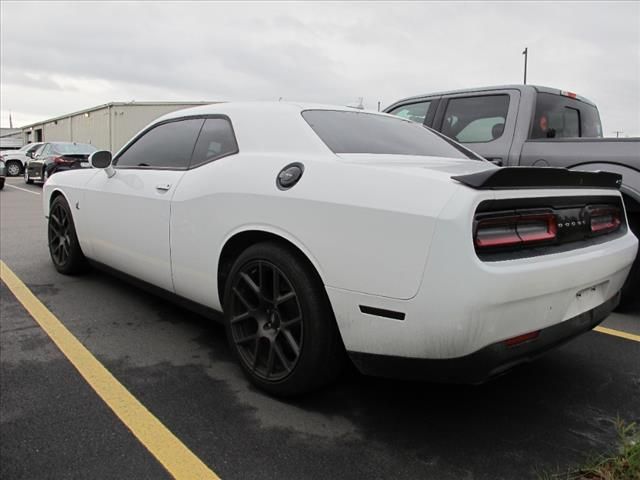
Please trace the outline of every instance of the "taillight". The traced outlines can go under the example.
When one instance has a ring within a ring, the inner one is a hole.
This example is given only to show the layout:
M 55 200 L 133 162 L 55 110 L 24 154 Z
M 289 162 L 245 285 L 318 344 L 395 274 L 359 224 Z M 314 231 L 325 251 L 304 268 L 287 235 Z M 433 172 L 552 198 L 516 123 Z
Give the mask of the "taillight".
M 550 212 L 543 214 L 527 214 L 504 217 L 490 218 L 479 220 L 476 226 L 475 242 L 476 248 L 488 248 L 505 247 L 529 244 L 553 240 L 556 238 L 558 230 L 556 216 Z
M 559 93 L 563 96 L 569 97 L 570 98 L 575 99 L 577 98 L 577 94 L 573 92 L 566 91 L 562 91 Z
M 53 162 L 58 165 L 68 165 L 73 163 L 73 161 L 67 160 L 63 158 L 65 157 L 60 156 L 53 158 Z
M 618 229 L 621 224 L 621 213 L 620 209 L 613 207 L 606 207 L 602 208 L 595 208 L 590 211 L 590 228 L 592 233 L 601 233 L 612 232 Z

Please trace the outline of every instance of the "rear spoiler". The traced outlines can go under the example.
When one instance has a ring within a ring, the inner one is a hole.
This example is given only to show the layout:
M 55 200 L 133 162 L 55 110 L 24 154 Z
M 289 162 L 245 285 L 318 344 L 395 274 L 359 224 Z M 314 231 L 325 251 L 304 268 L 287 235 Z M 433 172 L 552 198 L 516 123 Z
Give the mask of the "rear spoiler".
M 622 176 L 614 173 L 600 171 L 596 172 L 574 171 L 563 168 L 545 167 L 504 167 L 491 169 L 471 174 L 452 176 L 451 178 L 475 189 L 519 189 L 542 188 L 604 188 L 619 189 L 622 183 Z

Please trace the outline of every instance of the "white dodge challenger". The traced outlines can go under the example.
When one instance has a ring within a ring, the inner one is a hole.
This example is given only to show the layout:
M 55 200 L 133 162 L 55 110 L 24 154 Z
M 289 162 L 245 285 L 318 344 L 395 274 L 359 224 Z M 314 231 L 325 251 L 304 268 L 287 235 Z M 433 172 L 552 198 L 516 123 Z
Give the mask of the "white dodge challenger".
M 388 115 L 337 107 L 275 103 L 226 103 L 173 112 L 148 125 L 113 157 L 106 150 L 92 154 L 90 168 L 58 173 L 45 183 L 43 199 L 51 258 L 58 272 L 78 274 L 89 263 L 109 268 L 184 303 L 223 313 L 230 345 L 248 379 L 272 394 L 291 395 L 320 387 L 335 378 L 347 357 L 365 374 L 479 383 L 595 327 L 617 306 L 619 291 L 635 258 L 638 242 L 628 228 L 616 174 L 571 172 L 561 169 L 496 167 L 461 146 L 413 122 Z

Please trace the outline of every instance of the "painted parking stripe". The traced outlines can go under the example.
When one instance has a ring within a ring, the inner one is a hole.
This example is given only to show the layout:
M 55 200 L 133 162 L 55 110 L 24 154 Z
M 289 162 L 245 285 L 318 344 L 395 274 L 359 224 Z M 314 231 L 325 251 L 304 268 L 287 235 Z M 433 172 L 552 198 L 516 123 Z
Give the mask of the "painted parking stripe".
M 595 331 L 606 334 L 619 337 L 638 342 L 640 342 L 640 335 L 630 333 L 601 326 L 598 326 L 594 328 Z
M 34 319 L 53 341 L 98 395 L 113 411 L 135 436 L 164 467 L 176 479 L 212 480 L 220 478 L 193 453 L 128 391 L 37 298 L 1 259 L 0 261 L 0 278 Z
M 40 192 L 36 192 L 23 188 L 13 185 L 7 182 L 6 184 L 5 182 L 5 186 L 13 188 L 31 194 L 40 196 L 41 194 Z

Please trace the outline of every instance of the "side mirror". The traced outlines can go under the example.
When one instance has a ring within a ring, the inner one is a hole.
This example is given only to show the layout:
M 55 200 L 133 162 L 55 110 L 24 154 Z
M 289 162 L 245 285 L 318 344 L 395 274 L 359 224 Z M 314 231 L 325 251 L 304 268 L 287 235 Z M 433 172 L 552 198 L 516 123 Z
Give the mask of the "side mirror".
M 92 167 L 100 169 L 103 169 L 109 178 L 115 175 L 115 170 L 112 165 L 112 154 L 108 151 L 105 150 L 101 151 L 97 151 L 93 153 L 89 156 L 89 161 Z
M 32 151 L 28 151 L 26 154 L 26 156 L 32 159 L 33 159 L 33 153 Z

